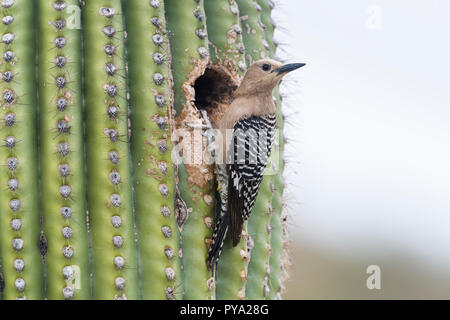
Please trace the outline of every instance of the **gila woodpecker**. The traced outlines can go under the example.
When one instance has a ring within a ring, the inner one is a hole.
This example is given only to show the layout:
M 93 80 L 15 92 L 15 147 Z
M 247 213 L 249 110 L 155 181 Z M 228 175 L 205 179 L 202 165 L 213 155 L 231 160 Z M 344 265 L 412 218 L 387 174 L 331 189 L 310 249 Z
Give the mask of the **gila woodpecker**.
M 273 100 L 273 90 L 287 73 L 304 66 L 306 64 L 298 63 L 283 65 L 279 62 L 271 59 L 264 59 L 256 62 L 249 67 L 239 87 L 234 93 L 232 102 L 217 125 L 223 139 L 222 143 L 224 152 L 221 154 L 226 158 L 219 162 L 216 157 L 216 164 L 221 202 L 220 215 L 214 229 L 212 243 L 208 253 L 208 264 L 214 274 L 224 241 L 228 233 L 235 247 L 240 241 L 244 221 L 248 219 L 256 199 L 274 139 L 276 127 L 276 106 Z M 232 130 L 231 142 L 224 138 L 229 130 Z

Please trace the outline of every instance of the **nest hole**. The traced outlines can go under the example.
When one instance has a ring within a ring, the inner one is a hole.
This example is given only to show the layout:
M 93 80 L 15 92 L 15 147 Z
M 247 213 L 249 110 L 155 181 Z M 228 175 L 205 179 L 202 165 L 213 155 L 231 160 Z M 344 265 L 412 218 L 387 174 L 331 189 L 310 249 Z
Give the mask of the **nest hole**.
M 207 110 L 208 113 L 213 112 L 221 105 L 229 105 L 232 101 L 233 94 L 237 87 L 236 83 L 227 71 L 223 70 L 221 67 L 213 66 L 209 66 L 205 71 L 203 75 L 196 79 L 194 86 L 195 92 L 195 104 L 198 110 Z

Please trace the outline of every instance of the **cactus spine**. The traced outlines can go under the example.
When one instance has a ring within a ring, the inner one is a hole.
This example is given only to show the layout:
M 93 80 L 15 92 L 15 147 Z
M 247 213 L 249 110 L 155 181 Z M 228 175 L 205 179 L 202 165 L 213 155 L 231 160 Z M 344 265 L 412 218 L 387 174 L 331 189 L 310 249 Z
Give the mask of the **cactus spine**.
M 22 0 L 15 1 L 1 1 L 0 10 L 2 21 L 0 25 L 2 54 L 0 91 L 1 91 L 0 170 L 0 181 L 2 188 L 0 195 L 0 249 L 5 280 L 4 297 L 8 299 L 24 298 L 31 299 L 41 299 L 43 294 L 42 263 L 37 248 L 40 232 L 38 202 L 38 183 L 36 121 L 35 59 L 34 2 Z
M 77 0 L 71 0 L 61 4 L 50 1 L 38 1 L 39 22 L 39 76 L 41 187 L 42 192 L 41 205 L 45 229 L 45 236 L 48 246 L 46 258 L 47 276 L 47 298 L 52 299 L 88 299 L 90 295 L 87 234 L 85 212 L 85 190 L 83 145 L 82 101 L 81 78 L 81 31 L 74 21 L 70 21 L 69 17 L 81 13 Z M 69 146 L 66 150 L 63 146 Z
M 124 26 L 122 21 L 121 0 L 97 1 L 89 0 L 83 9 L 85 61 L 85 80 L 84 87 L 85 93 L 87 166 L 88 180 L 88 199 L 90 230 L 92 240 L 94 267 L 94 297 L 100 299 L 138 299 L 137 267 L 135 243 L 134 220 L 132 209 L 130 164 L 129 166 L 130 155 L 128 147 L 128 129 L 126 79 L 124 55 Z
M 136 0 L 127 1 L 126 14 L 128 35 L 129 85 L 131 96 L 131 107 L 132 139 L 134 177 L 135 205 L 139 244 L 140 268 L 142 295 L 143 299 L 173 299 L 175 290 L 181 282 L 181 273 L 178 255 L 179 247 L 179 235 L 174 217 L 174 168 L 171 157 L 172 151 L 171 130 L 173 126 L 171 104 L 172 100 L 171 89 L 172 85 L 170 65 L 171 59 L 164 15 L 164 2 L 151 2 Z

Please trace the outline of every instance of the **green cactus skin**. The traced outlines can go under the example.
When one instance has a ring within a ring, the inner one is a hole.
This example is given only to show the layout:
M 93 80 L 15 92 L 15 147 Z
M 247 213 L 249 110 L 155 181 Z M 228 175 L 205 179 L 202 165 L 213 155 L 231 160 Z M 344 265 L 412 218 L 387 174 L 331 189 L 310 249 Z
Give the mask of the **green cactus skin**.
M 240 24 L 238 7 L 234 0 L 210 0 L 205 2 L 205 8 L 206 16 L 215 18 L 207 20 L 208 35 L 210 43 L 209 49 L 212 63 L 219 66 L 224 67 L 230 72 L 232 77 L 238 82 L 244 75 L 246 68 L 244 53 L 244 47 L 242 37 L 242 29 Z M 216 298 L 221 300 L 240 299 L 245 299 L 245 287 L 247 279 L 248 256 L 246 239 L 242 239 L 238 246 L 233 247 L 231 241 L 226 239 L 218 265 L 216 284 Z M 246 222 L 243 229 L 246 230 Z
M 126 8 L 128 58 L 129 64 L 129 85 L 131 96 L 132 149 L 133 155 L 135 206 L 139 243 L 140 277 L 143 299 L 175 299 L 175 289 L 179 290 L 181 279 L 180 261 L 178 256 L 179 248 L 179 234 L 174 216 L 174 198 L 175 188 L 174 167 L 171 157 L 172 151 L 171 130 L 172 126 L 171 103 L 172 99 L 171 88 L 170 52 L 165 31 L 164 2 L 154 2 L 153 7 L 148 1 L 136 0 L 128 0 Z M 161 83 L 155 82 L 154 75 L 162 74 L 165 80 Z M 152 40 L 156 36 L 157 41 Z M 161 44 L 159 37 L 163 39 Z
M 36 127 L 36 95 L 35 68 L 31 67 L 35 65 L 35 33 L 34 24 L 35 2 L 23 0 L 16 0 L 9 8 L 7 4 L 0 4 L 0 13 L 2 18 L 10 16 L 14 20 L 6 25 L 3 19 L 0 25 L 2 62 L 0 66 L 2 77 L 0 84 L 1 122 L 0 139 L 1 143 L 0 152 L 0 183 L 2 190 L 0 194 L 0 250 L 5 280 L 4 299 L 43 299 L 43 289 L 42 262 L 37 248 L 40 234 L 38 195 L 37 142 Z M 7 158 L 14 158 L 18 160 L 16 170 L 9 170 L 13 167 L 7 165 Z M 9 179 L 18 179 L 18 188 L 14 191 L 8 185 Z M 17 259 L 21 259 L 24 263 L 23 271 L 17 271 L 14 266 Z M 13 219 L 20 219 L 22 226 L 14 231 L 11 223 Z M 15 137 L 15 147 L 7 147 L 6 137 Z M 8 124 L 6 115 L 14 113 L 16 119 Z M 9 83 L 5 78 L 11 75 L 5 72 L 12 72 L 13 78 Z M 14 56 L 7 57 L 6 51 L 14 52 Z
M 257 0 L 257 4 L 261 7 L 261 13 L 260 20 L 264 30 L 266 42 L 268 46 L 270 55 L 273 59 L 275 57 L 276 49 L 276 45 L 273 40 L 274 30 L 275 32 L 275 27 L 272 22 L 271 18 L 271 14 L 274 4 L 271 0 Z
M 242 37 L 242 28 L 240 24 L 238 6 L 234 0 L 209 0 L 205 2 L 205 12 L 207 17 L 215 17 L 207 20 L 208 36 L 210 43 L 209 48 L 211 60 L 214 64 L 219 64 L 227 68 L 238 81 L 245 74 L 246 68 L 245 58 L 243 57 L 245 50 Z
M 255 1 L 251 0 L 236 0 L 237 5 L 238 4 L 240 13 L 243 39 L 245 47 L 245 52 L 247 63 L 247 65 L 251 65 L 255 61 L 268 57 L 270 48 L 266 40 L 264 31 L 261 27 L 260 20 L 261 15 L 260 13 L 261 9 Z
M 206 262 L 208 247 L 211 241 L 214 212 L 214 184 L 213 167 L 202 161 L 203 153 L 192 153 L 183 152 L 184 162 L 178 165 L 178 178 L 177 187 L 180 194 L 177 219 L 177 223 L 181 233 L 181 250 L 184 292 L 183 299 L 215 299 L 215 283 L 207 267 Z M 166 0 L 165 5 L 169 31 L 171 35 L 172 61 L 172 66 L 174 81 L 174 108 L 177 113 L 176 126 L 190 135 L 193 130 L 188 130 L 184 123 L 199 123 L 201 118 L 199 113 L 194 104 L 194 92 L 193 87 L 196 79 L 203 74 L 209 61 L 208 43 L 203 1 L 191 0 L 184 1 Z M 196 130 L 191 137 L 205 140 L 200 134 L 200 130 Z M 186 164 L 186 159 L 193 155 L 195 163 Z M 174 137 L 175 142 L 180 137 Z
M 231 241 L 225 241 L 222 251 L 221 258 L 218 264 L 216 291 L 216 298 L 219 300 L 228 300 L 245 299 L 245 295 L 247 279 L 249 257 L 247 249 L 247 236 L 244 236 L 236 247 L 233 247 Z M 247 224 L 245 224 L 243 229 L 245 235 L 247 230 Z
M 265 175 L 260 187 L 259 193 L 248 223 L 250 259 L 248 270 L 248 279 L 246 287 L 246 297 L 249 299 L 265 299 L 269 293 L 268 278 L 270 271 L 269 265 L 270 251 L 270 218 L 272 211 L 272 201 L 273 175 Z M 265 39 L 265 35 L 260 23 L 261 9 L 256 2 L 249 0 L 236 0 L 239 7 L 243 30 L 243 38 L 246 51 L 246 59 L 249 65 L 258 60 L 269 56 L 269 47 Z
M 268 299 L 281 299 L 281 292 L 283 288 L 284 273 L 285 269 L 284 263 L 285 261 L 285 251 L 286 247 L 284 241 L 287 236 L 285 229 L 282 222 L 283 218 L 284 201 L 283 200 L 284 182 L 283 175 L 285 166 L 283 157 L 285 144 L 283 132 L 284 126 L 284 118 L 281 109 L 282 102 L 279 93 L 278 88 L 275 88 L 274 95 L 277 106 L 278 137 L 274 144 L 275 155 L 278 155 L 279 157 L 273 167 L 276 174 L 273 184 L 272 213 L 270 224 L 271 235 L 270 239 L 271 253 L 269 265 L 270 265 L 270 271 L 269 284 L 270 290 Z
M 47 275 L 46 294 L 48 299 L 90 299 L 90 289 L 88 263 L 88 249 L 85 210 L 84 170 L 81 73 L 81 29 L 69 19 L 81 13 L 77 0 L 65 0 L 66 8 L 59 7 L 52 1 L 38 1 L 39 52 L 39 82 L 40 126 L 41 204 L 48 247 L 46 259 Z M 68 143 L 70 152 L 64 156 L 58 152 L 58 146 L 62 143 Z M 62 251 L 67 245 L 73 248 L 74 253 L 71 258 L 67 258 Z M 62 89 L 55 84 L 57 77 L 64 77 L 67 83 Z M 67 41 L 61 49 L 55 43 L 56 38 L 63 38 Z M 61 186 L 70 186 L 70 195 L 60 193 Z M 54 26 L 63 21 L 67 24 L 61 29 Z M 62 213 L 67 213 L 71 209 L 71 217 L 64 217 Z M 67 129 L 62 125 L 68 125 Z M 71 276 L 71 272 L 77 273 Z
M 252 211 L 252 217 L 249 221 L 248 226 L 248 231 L 250 238 L 249 242 L 250 260 L 248 268 L 248 279 L 246 289 L 246 298 L 253 300 L 259 300 L 267 298 L 269 288 L 268 283 L 270 250 L 270 219 L 272 211 L 272 177 L 268 175 L 263 179 L 256 203 Z
M 90 230 L 93 251 L 94 279 L 93 290 L 95 299 L 138 299 L 138 292 L 136 251 L 132 205 L 130 167 L 130 156 L 128 148 L 128 136 L 125 65 L 124 58 L 124 28 L 121 9 L 121 1 L 117 0 L 100 1 L 88 0 L 83 10 L 83 15 L 85 78 L 84 84 L 85 96 L 87 169 L 88 175 L 88 199 Z M 101 7 L 113 9 L 113 14 L 107 9 L 101 11 Z M 115 106 L 118 113 L 108 108 Z M 115 51 L 111 51 L 109 45 L 115 46 Z
M 275 88 L 274 95 L 277 105 L 277 110 L 278 134 L 277 139 L 274 143 L 274 155 L 278 155 L 278 159 L 273 159 L 277 161 L 274 165 L 273 168 L 276 175 L 273 183 L 272 214 L 270 222 L 270 228 L 271 232 L 270 239 L 271 253 L 269 262 L 270 270 L 269 285 L 270 291 L 267 298 L 271 300 L 281 298 L 281 292 L 283 288 L 284 272 L 283 274 L 284 252 L 285 248 L 283 240 L 286 235 L 282 223 L 282 217 L 284 206 L 283 201 L 284 181 L 283 177 L 284 169 L 284 161 L 283 157 L 284 151 L 284 137 L 283 132 L 284 124 L 284 120 L 281 109 L 281 99 L 277 88 Z
M 282 273 L 283 250 L 283 230 L 281 221 L 283 208 L 283 194 L 284 186 L 283 179 L 284 165 L 282 157 L 284 153 L 284 137 L 283 135 L 284 121 L 281 108 L 281 99 L 277 88 L 273 91 L 277 106 L 277 120 L 279 133 L 278 138 L 274 145 L 275 155 L 279 156 L 276 163 L 279 166 L 273 170 L 277 173 L 274 180 L 274 190 L 272 200 L 272 214 L 270 222 L 271 230 L 270 244 L 271 246 L 271 254 L 269 263 L 270 269 L 269 285 L 270 291 L 267 298 L 272 300 L 281 298 L 282 283 L 283 271 Z M 275 58 L 276 48 L 273 38 L 275 27 L 272 22 L 271 17 L 271 13 L 274 6 L 272 0 L 257 0 L 262 10 L 261 13 L 261 21 L 265 28 L 265 34 L 266 40 L 270 48 L 270 57 Z
M 283 230 L 281 222 L 281 217 L 283 209 L 283 186 L 282 173 L 285 166 L 281 165 L 275 178 L 274 185 L 275 189 L 273 194 L 272 203 L 272 207 L 273 211 L 270 223 L 271 231 L 270 244 L 272 249 L 269 263 L 270 269 L 269 285 L 270 289 L 268 297 L 271 300 L 280 298 L 282 287 L 283 274 L 282 270 L 283 252 Z M 279 148 L 281 153 L 283 149 L 281 142 Z

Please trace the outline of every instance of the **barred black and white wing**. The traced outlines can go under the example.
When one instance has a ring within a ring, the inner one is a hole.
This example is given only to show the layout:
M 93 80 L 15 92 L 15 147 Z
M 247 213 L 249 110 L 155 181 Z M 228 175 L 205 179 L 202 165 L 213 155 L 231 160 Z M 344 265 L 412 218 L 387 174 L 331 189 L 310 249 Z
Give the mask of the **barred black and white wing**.
M 270 155 L 275 133 L 276 123 L 275 114 L 264 117 L 254 116 L 242 119 L 235 124 L 232 138 L 227 155 L 227 165 L 217 165 L 218 176 L 221 186 L 221 212 L 214 229 L 211 246 L 208 255 L 208 260 L 214 275 L 226 236 L 230 233 L 234 247 L 239 243 L 244 221 L 248 219 L 255 202 L 267 163 Z
M 226 214 L 228 222 L 228 231 L 232 239 L 233 247 L 239 243 L 244 221 L 248 219 L 257 197 L 267 163 L 269 159 L 274 139 L 276 126 L 276 115 L 269 115 L 264 117 L 254 116 L 242 119 L 235 124 L 234 129 L 233 136 L 228 154 L 228 161 L 227 168 L 229 180 L 228 185 L 228 205 Z

